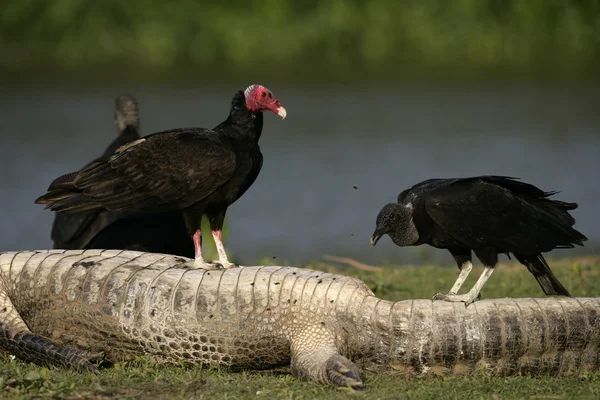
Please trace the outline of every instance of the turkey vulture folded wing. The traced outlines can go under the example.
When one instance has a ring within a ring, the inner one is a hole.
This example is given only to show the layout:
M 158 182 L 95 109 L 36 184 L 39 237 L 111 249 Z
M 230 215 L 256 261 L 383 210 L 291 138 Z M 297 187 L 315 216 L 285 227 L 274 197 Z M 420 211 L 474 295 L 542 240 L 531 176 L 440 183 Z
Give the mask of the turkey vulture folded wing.
M 39 204 L 47 204 L 46 208 L 67 213 L 73 213 L 96 209 L 119 210 L 133 209 L 140 210 L 160 210 L 164 211 L 185 208 L 205 198 L 218 189 L 233 175 L 236 167 L 235 153 L 220 143 L 214 131 L 206 129 L 192 128 L 159 132 L 120 147 L 112 156 L 97 160 L 70 179 L 59 178 L 50 185 L 49 192 L 35 200 Z M 198 157 L 202 153 L 202 162 L 185 162 Z M 73 196 L 73 191 L 80 194 Z M 65 191 L 70 194 L 64 197 Z
M 94 210 L 89 212 L 76 214 L 56 213 L 51 232 L 51 237 L 54 242 L 54 248 L 65 249 L 84 249 L 96 235 L 114 221 L 122 217 L 123 213 L 105 213 L 98 210 Z M 117 136 L 109 145 L 101 157 L 109 157 L 120 147 L 139 138 L 140 127 L 138 102 L 134 96 L 127 94 L 122 94 L 115 99 L 114 112 L 114 120 L 117 131 Z M 54 181 L 55 185 L 61 182 L 65 182 L 74 178 L 76 173 L 65 175 Z M 84 168 L 92 164 L 88 163 Z M 52 190 L 52 186 L 47 190 Z

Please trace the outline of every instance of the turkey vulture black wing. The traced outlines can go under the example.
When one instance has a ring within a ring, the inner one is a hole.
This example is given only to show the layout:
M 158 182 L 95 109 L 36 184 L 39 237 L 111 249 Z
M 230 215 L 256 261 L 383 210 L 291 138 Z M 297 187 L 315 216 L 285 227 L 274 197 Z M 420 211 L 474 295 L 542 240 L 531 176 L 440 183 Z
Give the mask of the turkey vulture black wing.
M 75 212 L 104 208 L 110 210 L 136 209 L 141 210 L 166 210 L 186 208 L 208 196 L 223 185 L 234 173 L 236 166 L 235 153 L 220 142 L 216 132 L 207 129 L 190 128 L 161 132 L 137 140 L 119 148 L 111 157 L 98 160 L 76 174 L 74 181 L 50 185 L 53 190 L 36 201 L 43 204 L 61 195 L 61 190 L 80 191 L 81 195 L 52 202 L 49 206 L 54 211 Z
M 101 215 L 99 210 L 89 211 L 90 212 L 76 214 L 56 213 L 51 232 L 51 238 L 54 242 L 54 248 L 67 249 L 80 249 L 85 247 L 95 235 L 100 227 L 104 227 L 119 217 L 115 214 Z M 127 94 L 122 94 L 115 99 L 114 116 L 118 136 L 112 141 L 101 157 L 107 157 L 113 154 L 116 149 L 139 138 L 139 130 L 140 126 L 138 102 L 134 96 Z M 55 182 L 60 180 L 67 181 L 77 173 L 70 173 L 59 178 Z M 88 163 L 84 168 L 92 164 Z M 47 190 L 52 190 L 52 186 Z

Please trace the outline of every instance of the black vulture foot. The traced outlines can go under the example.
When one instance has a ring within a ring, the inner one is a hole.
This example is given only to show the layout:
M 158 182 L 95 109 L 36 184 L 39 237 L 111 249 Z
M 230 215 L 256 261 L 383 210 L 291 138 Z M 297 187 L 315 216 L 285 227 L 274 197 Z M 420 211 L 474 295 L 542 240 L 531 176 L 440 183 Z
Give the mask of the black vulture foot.
M 442 300 L 450 302 L 463 302 L 467 306 L 474 302 L 476 299 L 480 298 L 480 293 L 475 293 L 469 292 L 465 294 L 459 295 L 452 293 L 445 293 L 437 292 L 432 298 L 432 300 Z

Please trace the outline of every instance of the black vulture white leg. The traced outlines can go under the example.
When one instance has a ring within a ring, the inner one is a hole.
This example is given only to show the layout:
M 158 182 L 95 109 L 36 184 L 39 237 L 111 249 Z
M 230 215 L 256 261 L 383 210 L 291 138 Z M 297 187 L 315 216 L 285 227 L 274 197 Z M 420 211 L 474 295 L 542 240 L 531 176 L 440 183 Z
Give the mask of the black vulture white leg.
M 485 266 L 483 273 L 473 287 L 468 293 L 460 295 L 454 294 L 447 294 L 439 293 L 434 296 L 432 300 L 443 300 L 451 302 L 463 302 L 467 305 L 471 304 L 477 297 L 485 284 L 494 271 L 494 267 L 489 266 Z
M 460 267 L 460 273 L 450 291 L 449 294 L 457 294 L 472 270 L 472 262 L 470 261 L 465 261 Z
M 450 252 L 455 260 L 460 271 L 459 275 L 455 282 L 450 290 L 449 295 L 453 295 L 457 294 L 472 270 L 472 264 L 471 251 L 462 249 L 449 249 Z M 433 298 L 434 300 L 444 293 L 438 292 Z

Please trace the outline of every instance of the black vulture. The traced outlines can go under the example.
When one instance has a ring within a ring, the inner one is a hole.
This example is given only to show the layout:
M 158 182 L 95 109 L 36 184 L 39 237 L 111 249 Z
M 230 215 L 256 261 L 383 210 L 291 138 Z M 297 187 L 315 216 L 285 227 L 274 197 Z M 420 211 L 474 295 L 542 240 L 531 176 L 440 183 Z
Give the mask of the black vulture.
M 546 295 L 557 295 L 570 296 L 569 292 L 556 278 L 541 253 L 560 248 L 572 248 L 576 245 L 582 245 L 587 238 L 572 227 L 575 221 L 568 211 L 576 209 L 578 204 L 548 199 L 557 192 L 545 192 L 534 186 L 509 177 L 499 176 L 480 176 L 467 178 L 426 180 L 400 193 L 396 202 L 385 205 L 377 216 L 376 227 L 371 239 L 372 246 L 386 233 L 397 246 L 414 246 L 425 244 L 442 249 L 448 249 L 454 258 L 460 270 L 459 276 L 448 294 L 437 293 L 434 299 L 472 303 L 494 270 L 500 253 L 512 254 L 533 274 Z M 468 293 L 461 295 L 457 294 L 472 268 L 471 250 L 486 267 L 480 278 Z

